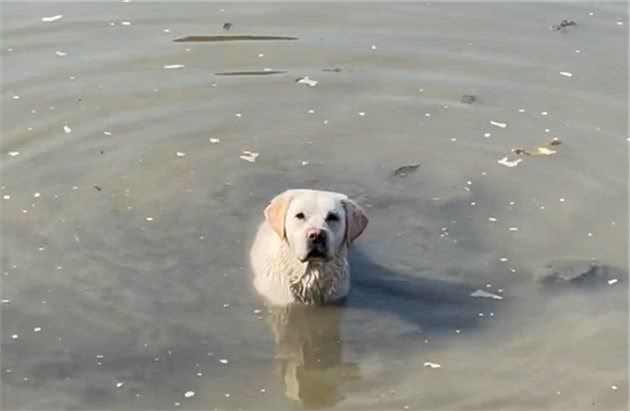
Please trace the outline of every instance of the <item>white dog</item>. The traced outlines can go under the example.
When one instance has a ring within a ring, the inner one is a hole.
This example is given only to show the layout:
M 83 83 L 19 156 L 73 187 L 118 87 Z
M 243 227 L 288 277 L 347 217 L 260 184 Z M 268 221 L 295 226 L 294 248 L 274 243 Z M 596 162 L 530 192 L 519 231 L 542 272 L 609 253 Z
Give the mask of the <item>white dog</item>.
M 350 288 L 350 272 L 346 257 L 350 245 L 364 231 L 369 221 L 362 209 L 345 195 L 333 192 L 300 189 L 286 191 L 274 198 L 264 211 L 265 221 L 261 224 L 251 250 L 250 257 L 254 275 L 254 285 L 258 292 L 274 305 L 284 305 L 293 303 L 316 304 L 334 303 L 344 299 L 348 295 Z

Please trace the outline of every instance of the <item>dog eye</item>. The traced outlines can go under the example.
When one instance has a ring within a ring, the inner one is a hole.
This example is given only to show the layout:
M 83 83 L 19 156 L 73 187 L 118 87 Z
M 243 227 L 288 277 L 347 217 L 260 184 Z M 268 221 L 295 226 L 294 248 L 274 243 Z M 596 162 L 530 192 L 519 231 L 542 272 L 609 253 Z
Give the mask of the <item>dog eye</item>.
M 329 213 L 326 218 L 326 221 L 329 222 L 335 222 L 339 221 L 339 217 L 338 215 L 333 213 Z
M 302 220 L 306 219 L 305 218 L 305 217 L 304 213 L 300 212 L 295 215 L 295 218 Z

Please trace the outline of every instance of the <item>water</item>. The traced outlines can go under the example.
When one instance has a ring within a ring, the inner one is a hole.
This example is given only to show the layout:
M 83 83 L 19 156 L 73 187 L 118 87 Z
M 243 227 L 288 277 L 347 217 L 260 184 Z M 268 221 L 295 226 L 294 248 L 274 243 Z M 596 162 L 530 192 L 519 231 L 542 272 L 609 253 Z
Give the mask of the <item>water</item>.
M 283 409 L 336 407 L 346 409 L 626 409 L 628 405 L 627 186 L 627 11 L 624 3 L 408 3 L 392 4 L 48 3 L 4 3 L 2 7 L 2 362 L 2 405 L 4 409 Z M 288 187 L 326 188 L 345 192 L 367 207 L 371 221 L 353 256 L 355 286 L 347 307 L 268 311 L 252 289 L 246 255 L 264 206 L 273 195 Z M 600 287 L 547 287 L 538 281 L 549 262 L 560 261 L 563 270 L 576 271 L 592 258 L 611 268 Z M 187 35 L 294 35 L 298 40 L 219 42 L 172 42 Z M 555 138 L 561 141 L 551 156 L 516 156 L 511 149 L 535 150 Z M 478 288 L 503 296 L 502 301 L 469 297 Z M 225 72 L 263 72 L 267 68 L 281 72 L 267 75 L 219 76 Z M 398 167 L 421 163 L 405 177 L 391 175 Z M 570 18 L 578 24 L 556 32 L 550 26 Z M 524 160 L 513 169 L 496 163 L 502 158 Z M 253 163 L 239 158 L 245 150 L 260 154 Z M 319 82 L 313 87 L 295 81 L 304 75 Z M 463 95 L 476 95 L 471 105 L 461 102 Z M 41 18 L 64 15 L 51 23 Z

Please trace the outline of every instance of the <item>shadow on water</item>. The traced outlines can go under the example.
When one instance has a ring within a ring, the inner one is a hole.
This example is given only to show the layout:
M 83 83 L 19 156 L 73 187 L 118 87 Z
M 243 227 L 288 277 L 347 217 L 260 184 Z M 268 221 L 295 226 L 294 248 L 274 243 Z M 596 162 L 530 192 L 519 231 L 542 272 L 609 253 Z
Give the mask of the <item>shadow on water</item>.
M 344 339 L 341 332 L 345 314 L 354 310 L 364 310 L 377 313 L 391 314 L 412 325 L 418 330 L 435 335 L 441 332 L 470 329 L 480 326 L 478 312 L 494 306 L 495 302 L 490 300 L 471 298 L 469 294 L 476 289 L 472 286 L 451 281 L 424 278 L 394 271 L 371 261 L 364 253 L 357 251 L 350 257 L 353 276 L 353 287 L 351 295 L 343 304 L 323 307 L 297 305 L 286 307 L 273 307 L 268 318 L 275 339 L 277 367 L 288 398 L 297 401 L 306 409 L 332 407 L 344 398 L 341 390 L 343 385 L 361 378 L 358 363 L 344 361 L 343 353 Z

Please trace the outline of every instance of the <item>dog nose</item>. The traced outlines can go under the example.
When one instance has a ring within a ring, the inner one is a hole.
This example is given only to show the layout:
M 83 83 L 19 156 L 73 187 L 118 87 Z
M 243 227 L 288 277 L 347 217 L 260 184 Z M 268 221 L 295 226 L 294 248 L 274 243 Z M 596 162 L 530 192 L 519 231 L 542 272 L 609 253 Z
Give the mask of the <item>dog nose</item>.
M 308 239 L 314 243 L 319 243 L 325 241 L 325 232 L 319 229 L 312 228 L 314 229 L 310 229 L 307 231 L 307 235 Z

